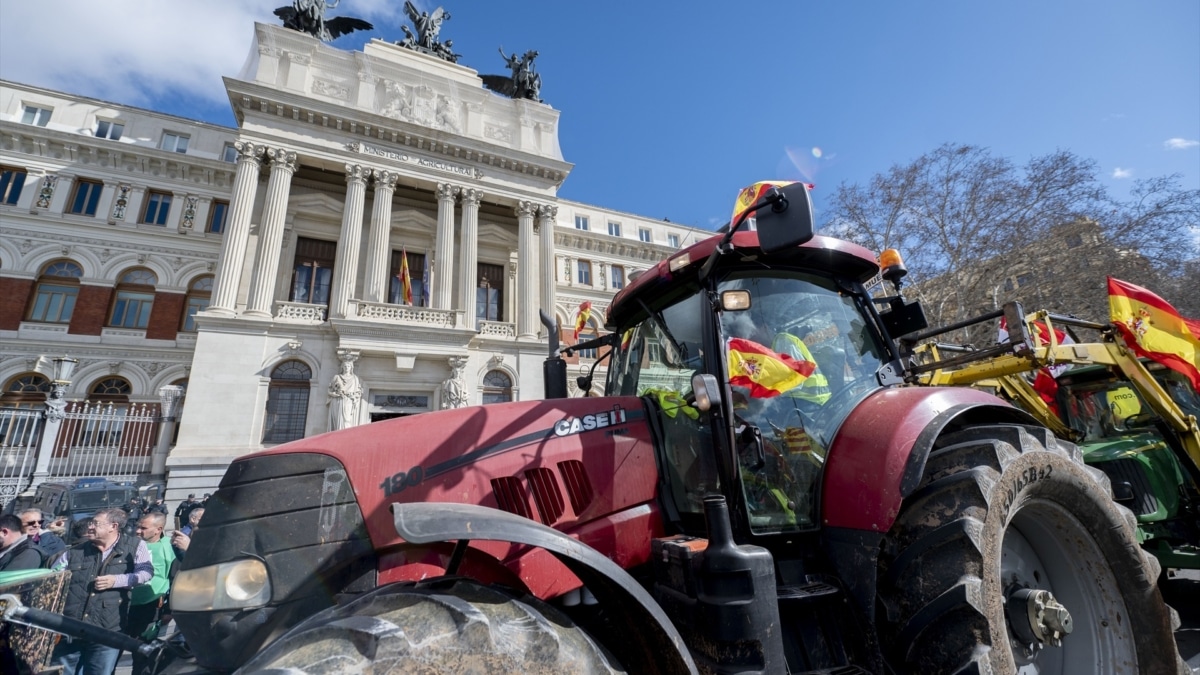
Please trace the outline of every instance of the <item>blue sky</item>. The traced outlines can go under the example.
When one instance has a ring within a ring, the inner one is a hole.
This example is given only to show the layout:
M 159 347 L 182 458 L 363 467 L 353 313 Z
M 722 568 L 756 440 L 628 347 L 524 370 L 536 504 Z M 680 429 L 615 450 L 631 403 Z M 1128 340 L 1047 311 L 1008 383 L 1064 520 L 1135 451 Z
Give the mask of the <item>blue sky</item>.
M 662 2 L 656 3 L 447 0 L 442 39 L 452 39 L 461 63 L 484 73 L 505 72 L 497 47 L 507 51 L 537 49 L 545 101 L 561 111 L 560 140 L 565 158 L 576 165 L 560 192 L 560 197 L 707 228 L 726 220 L 738 187 L 763 178 L 798 178 L 814 183 L 818 211 L 842 182 L 866 184 L 872 176 L 948 142 L 980 145 L 1017 163 L 1061 149 L 1094 161 L 1112 195 L 1125 197 L 1133 179 L 1180 173 L 1184 188 L 1200 189 L 1200 3 L 1195 0 L 1012 0 L 1008 2 Z M 223 0 L 211 3 L 147 0 L 4 2 L 0 7 L 0 76 L 232 126 L 220 76 L 236 74 L 249 49 L 252 20 L 275 22 L 271 10 L 284 0 Z M 400 39 L 403 14 L 400 0 L 345 0 L 329 14 L 360 16 L 375 23 L 376 30 L 340 38 L 334 46 L 358 50 L 368 38 Z

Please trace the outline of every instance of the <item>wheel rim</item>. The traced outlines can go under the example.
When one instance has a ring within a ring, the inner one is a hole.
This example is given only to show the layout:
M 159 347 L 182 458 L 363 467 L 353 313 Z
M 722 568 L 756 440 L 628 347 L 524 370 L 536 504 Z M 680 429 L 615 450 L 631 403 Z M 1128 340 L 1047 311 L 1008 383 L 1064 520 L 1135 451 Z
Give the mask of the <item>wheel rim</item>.
M 1017 636 L 1012 620 L 1013 612 L 1009 612 L 1008 639 L 1019 675 L 1089 675 L 1112 672 L 1121 664 L 1135 664 L 1137 660 L 1128 614 L 1110 565 L 1086 527 L 1068 511 L 1056 503 L 1043 500 L 1034 500 L 1024 503 L 1006 528 L 1001 551 L 1000 590 L 1007 603 L 1013 591 L 1023 588 L 1048 591 L 1069 611 L 1073 623 L 1071 633 L 1064 636 L 1061 647 L 1046 645 L 1030 652 Z

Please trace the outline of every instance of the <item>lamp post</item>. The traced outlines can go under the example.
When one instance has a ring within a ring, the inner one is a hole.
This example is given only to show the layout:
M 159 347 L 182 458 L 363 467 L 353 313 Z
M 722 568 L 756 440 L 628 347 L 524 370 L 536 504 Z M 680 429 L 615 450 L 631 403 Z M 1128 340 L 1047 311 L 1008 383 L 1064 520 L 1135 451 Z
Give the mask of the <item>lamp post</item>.
M 158 440 L 152 459 L 151 474 L 151 480 L 161 480 L 165 478 L 165 467 L 166 461 L 181 405 L 185 392 L 184 387 L 177 385 L 165 385 L 159 389 L 160 403 L 160 422 Z
M 65 397 L 67 389 L 71 383 L 71 376 L 79 360 L 64 355 L 52 359 L 54 365 L 50 396 L 46 402 L 45 423 L 39 445 L 35 469 L 30 488 L 35 487 L 45 481 L 49 476 L 49 465 L 65 414 L 66 402 Z

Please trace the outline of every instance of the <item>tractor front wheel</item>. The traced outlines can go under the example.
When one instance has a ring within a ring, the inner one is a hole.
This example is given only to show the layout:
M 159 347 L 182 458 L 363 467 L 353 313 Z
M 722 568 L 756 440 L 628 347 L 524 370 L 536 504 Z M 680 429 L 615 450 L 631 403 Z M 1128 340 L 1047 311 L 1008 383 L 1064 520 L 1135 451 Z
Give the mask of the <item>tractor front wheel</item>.
M 1185 672 L 1172 636 L 1172 611 L 1164 605 L 1155 583 L 1159 567 L 1137 545 L 1132 514 L 1112 501 L 1108 480 L 1102 473 L 1084 466 L 1077 447 L 1054 438 L 1045 429 L 1012 425 L 973 427 L 943 436 L 929 456 L 923 481 L 904 503 L 880 553 L 880 627 L 887 656 L 898 671 L 909 673 L 1000 673 L 1076 675 Z
M 601 674 L 621 672 L 601 647 L 557 610 L 531 596 L 519 596 L 463 578 L 443 578 L 412 584 L 397 584 L 381 587 L 345 605 L 324 610 L 292 629 L 237 672 L 300 675 L 347 673 L 435 673 L 557 675 L 562 673 Z

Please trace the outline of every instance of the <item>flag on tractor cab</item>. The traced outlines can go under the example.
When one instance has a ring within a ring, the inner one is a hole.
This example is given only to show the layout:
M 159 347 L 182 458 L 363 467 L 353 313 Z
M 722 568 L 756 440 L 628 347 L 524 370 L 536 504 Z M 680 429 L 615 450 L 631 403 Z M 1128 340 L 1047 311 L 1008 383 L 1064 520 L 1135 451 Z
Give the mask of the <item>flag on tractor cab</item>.
M 731 338 L 727 344 L 730 385 L 748 388 L 751 398 L 765 398 L 774 397 L 801 385 L 817 369 L 814 362 L 778 353 L 765 346 L 747 339 Z
M 1174 307 L 1153 292 L 1133 284 L 1108 277 L 1108 292 L 1111 318 L 1127 344 L 1136 354 L 1153 360 L 1184 375 L 1196 390 L 1200 392 L 1200 320 L 1183 318 Z
M 398 276 L 401 289 L 401 295 L 402 303 L 408 305 L 413 305 L 412 283 L 406 250 L 402 246 L 401 259 L 401 267 Z
M 574 331 L 574 340 L 578 341 L 579 337 L 579 333 L 583 330 L 590 318 L 591 310 L 591 301 L 585 301 L 579 306 L 576 317 Z
M 742 189 L 738 194 L 731 219 L 730 226 L 736 223 L 743 213 L 752 206 L 772 187 L 783 187 L 791 184 L 795 181 L 762 181 Z

